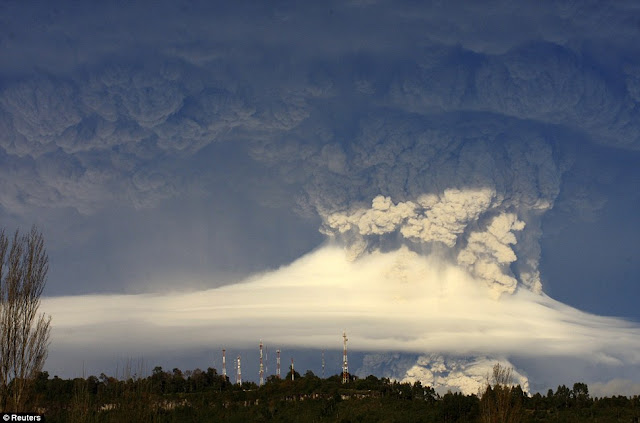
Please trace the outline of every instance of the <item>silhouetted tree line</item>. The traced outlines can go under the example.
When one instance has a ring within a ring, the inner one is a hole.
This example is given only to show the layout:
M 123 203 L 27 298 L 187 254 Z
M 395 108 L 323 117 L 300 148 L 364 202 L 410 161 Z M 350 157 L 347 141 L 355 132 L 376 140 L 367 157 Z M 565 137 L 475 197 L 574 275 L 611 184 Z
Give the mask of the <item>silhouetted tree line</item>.
M 236 385 L 213 369 L 185 371 L 176 368 L 169 372 L 157 366 L 148 377 L 133 376 L 116 378 L 104 375 L 72 379 L 51 378 L 47 372 L 39 372 L 33 384 L 30 409 L 44 414 L 49 422 L 248 422 L 472 422 L 638 422 L 640 414 L 640 397 L 615 396 L 610 398 L 592 398 L 585 383 L 575 383 L 572 388 L 562 385 L 544 395 L 527 396 L 519 386 L 509 386 L 494 379 L 479 396 L 448 392 L 441 396 L 432 388 L 419 383 L 403 383 L 373 376 L 362 378 L 351 377 L 349 382 L 343 385 L 341 374 L 322 379 L 309 370 L 303 375 L 295 373 L 293 382 L 290 373 L 281 379 L 269 375 L 264 386 L 258 387 L 253 381 Z

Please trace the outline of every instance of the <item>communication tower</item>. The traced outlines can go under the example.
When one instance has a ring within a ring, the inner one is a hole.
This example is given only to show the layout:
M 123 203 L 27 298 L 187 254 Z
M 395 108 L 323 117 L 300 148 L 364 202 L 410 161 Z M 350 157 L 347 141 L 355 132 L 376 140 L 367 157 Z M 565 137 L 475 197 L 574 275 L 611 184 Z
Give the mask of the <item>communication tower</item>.
M 294 378 L 294 360 L 292 356 L 291 361 L 291 379 L 293 382 Z
M 349 378 L 348 371 L 348 366 L 347 347 L 347 343 L 348 339 L 345 331 L 344 330 L 343 335 L 343 369 L 342 382 L 343 384 L 347 383 Z
M 276 352 L 277 358 L 276 376 L 279 380 L 281 377 L 281 366 L 280 355 L 280 351 L 279 348 Z
M 227 376 L 226 369 L 226 350 L 224 349 L 222 349 L 222 374 L 226 381 L 226 374 Z
M 261 339 L 260 341 L 259 348 L 260 352 L 259 371 L 259 386 L 263 386 L 264 382 L 264 375 L 263 354 L 263 343 Z
M 241 356 L 238 356 L 237 359 L 237 369 L 236 382 L 238 385 L 242 385 L 241 365 Z

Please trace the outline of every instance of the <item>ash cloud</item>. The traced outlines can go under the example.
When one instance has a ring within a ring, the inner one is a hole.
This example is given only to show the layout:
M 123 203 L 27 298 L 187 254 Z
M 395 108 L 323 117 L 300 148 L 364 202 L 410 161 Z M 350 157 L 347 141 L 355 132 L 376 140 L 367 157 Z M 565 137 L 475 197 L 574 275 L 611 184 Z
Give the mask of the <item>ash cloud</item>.
M 0 16 L 12 16 L 0 24 L 0 217 L 17 225 L 45 221 L 55 236 L 82 241 L 74 248 L 58 240 L 52 253 L 68 271 L 53 276 L 54 292 L 102 292 L 115 272 L 119 275 L 118 292 L 132 292 L 142 278 L 147 291 L 190 285 L 218 286 L 221 282 L 156 281 L 167 267 L 193 268 L 196 261 L 203 281 L 220 266 L 235 276 L 276 267 L 319 245 L 324 235 L 344 247 L 354 267 L 379 254 L 412 251 L 463 271 L 480 289 L 501 304 L 519 298 L 538 304 L 552 287 L 565 286 L 568 301 L 597 286 L 616 293 L 600 280 L 625 279 L 627 298 L 634 298 L 638 271 L 634 237 L 622 238 L 606 225 L 622 226 L 629 235 L 637 230 L 638 179 L 640 76 L 637 18 L 640 12 L 632 2 L 574 4 L 525 2 L 515 6 L 508 2 L 446 4 L 405 2 L 334 2 L 296 7 L 280 3 L 248 8 L 243 5 L 195 1 L 186 6 L 160 0 L 151 11 L 145 5 L 79 7 L 63 1 L 33 9 L 13 1 L 0 4 Z M 583 255 L 587 247 L 553 248 L 575 232 L 605 233 L 587 261 Z M 614 299 L 605 312 L 638 317 L 635 305 L 619 311 L 621 299 Z M 598 308 L 602 295 L 593 295 L 587 309 Z M 586 262 L 606 271 L 588 273 Z M 409 277 L 393 266 L 398 282 Z M 539 313 L 522 305 L 521 313 Z
M 626 67 L 620 70 L 620 78 L 628 83 L 625 88 L 610 80 L 604 69 L 592 69 L 593 64 L 569 48 L 553 44 L 532 43 L 516 47 L 500 55 L 492 55 L 467 57 L 464 52 L 450 51 L 441 56 L 426 55 L 414 71 L 393 82 L 390 93 L 391 98 L 397 106 L 418 113 L 428 113 L 435 110 L 477 110 L 574 128 L 588 133 L 591 141 L 612 147 L 635 150 L 640 149 L 637 103 L 635 95 L 634 73 L 635 67 Z
M 71 81 L 53 77 L 34 78 L 10 84 L 0 93 L 0 104 L 3 128 L 2 146 L 6 157 L 16 157 L 36 164 L 25 184 L 35 180 L 52 194 L 38 196 L 28 186 L 16 187 L 19 191 L 30 192 L 34 202 L 46 207 L 75 207 L 82 213 L 92 213 L 106 206 L 109 202 L 128 200 L 136 207 L 153 206 L 164 198 L 173 197 L 182 186 L 175 186 L 179 176 L 168 163 L 171 156 L 185 160 L 236 127 L 247 123 L 254 110 L 231 92 L 203 82 L 201 78 L 188 74 L 185 66 L 165 65 L 154 71 L 134 67 L 114 66 L 75 75 Z M 97 190 L 98 196 L 90 193 Z
M 412 116 L 406 119 L 376 117 L 363 119 L 354 142 L 343 146 L 327 144 L 315 154 L 291 149 L 286 162 L 277 162 L 287 167 L 292 153 L 305 172 L 314 176 L 304 185 L 306 208 L 314 210 L 323 218 L 322 232 L 346 242 L 348 255 L 354 259 L 381 246 L 389 236 L 398 237 L 415 246 L 445 249 L 453 259 L 491 287 L 496 295 L 515 292 L 518 280 L 528 288 L 540 293 L 541 283 L 538 267 L 540 256 L 539 242 L 541 217 L 552 208 L 560 190 L 562 176 L 568 165 L 561 144 L 540 129 L 517 127 L 508 119 L 485 116 L 466 116 L 466 120 L 448 117 L 422 120 Z M 333 159 L 321 162 L 328 148 L 333 152 Z
M 594 32 L 593 10 L 581 8 L 556 9 L 557 22 L 532 5 L 516 10 L 497 2 L 482 14 L 499 33 L 511 31 L 505 22 L 527 16 L 540 23 L 537 37 L 527 37 L 530 26 L 522 26 L 517 37 L 496 37 L 483 31 L 472 37 L 461 21 L 475 26 L 476 7 L 467 3 L 453 20 L 446 8 L 401 4 L 386 19 L 404 28 L 382 44 L 368 31 L 358 35 L 356 30 L 377 14 L 372 4 L 340 6 L 331 22 L 312 15 L 320 9 L 293 11 L 284 7 L 255 21 L 281 23 L 281 33 L 268 30 L 259 38 L 251 25 L 239 22 L 234 7 L 225 8 L 225 26 L 203 25 L 202 17 L 212 12 L 205 4 L 194 4 L 200 16 L 185 14 L 168 3 L 160 4 L 155 13 L 178 13 L 186 19 L 165 30 L 180 32 L 186 22 L 193 28 L 195 40 L 182 35 L 173 40 L 150 23 L 139 42 L 123 41 L 121 55 L 112 53 L 104 32 L 95 33 L 97 55 L 86 54 L 64 66 L 7 78 L 0 91 L 0 152 L 5 161 L 18 163 L 1 171 L 8 182 L 1 207 L 15 215 L 35 207 L 70 208 L 89 216 L 116 204 L 147 211 L 185 193 L 204 192 L 221 183 L 199 155 L 215 163 L 221 158 L 211 156 L 214 144 L 229 143 L 258 162 L 255 167 L 270 166 L 279 186 L 260 196 L 260 203 L 283 208 L 294 207 L 303 215 L 322 220 L 321 231 L 344 242 L 353 260 L 394 239 L 418 249 L 446 249 L 449 257 L 484 282 L 499 296 L 522 286 L 540 293 L 543 279 L 539 269 L 543 220 L 565 188 L 563 203 L 581 186 L 562 183 L 580 158 L 580 145 L 601 145 L 608 149 L 638 151 L 638 64 L 633 61 L 625 21 Z M 344 43 L 309 36 L 303 44 L 293 33 L 316 31 L 324 25 L 334 25 Z M 611 63 L 598 47 L 605 32 L 614 49 L 628 52 Z M 65 7 L 56 14 L 28 18 L 64 22 L 75 19 Z M 586 200 L 580 210 L 598 209 L 603 201 L 598 195 L 573 195 Z M 390 46 L 423 39 L 410 54 L 404 48 L 391 55 Z M 162 47 L 136 61 L 132 57 L 140 48 L 158 43 Z M 495 227 L 511 218 L 514 224 L 497 236 Z M 238 185 L 253 185 L 256 172 L 249 172 Z M 127 28 L 126 23 L 113 23 L 115 37 Z M 104 13 L 111 22 L 118 11 L 107 8 Z M 314 57 L 300 52 L 317 46 Z M 617 6 L 611 13 L 621 13 L 626 6 Z M 71 34 L 82 29 L 70 24 Z M 81 11 L 89 21 L 96 17 Z

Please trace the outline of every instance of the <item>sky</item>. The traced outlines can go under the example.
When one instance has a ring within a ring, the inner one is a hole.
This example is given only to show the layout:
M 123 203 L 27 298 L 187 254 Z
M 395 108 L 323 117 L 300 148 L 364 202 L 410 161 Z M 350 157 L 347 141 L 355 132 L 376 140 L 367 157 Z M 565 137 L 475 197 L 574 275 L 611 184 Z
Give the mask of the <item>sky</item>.
M 43 232 L 51 262 L 43 307 L 54 319 L 48 367 L 52 373 L 74 377 L 85 365 L 88 371 L 113 373 L 114 363 L 131 356 L 182 368 L 208 367 L 221 348 L 251 351 L 262 337 L 270 345 L 292 350 L 319 375 L 317 350 L 340 351 L 345 328 L 359 370 L 434 381 L 434 357 L 475 357 L 476 362 L 508 360 L 536 390 L 585 377 L 603 393 L 640 391 L 640 310 L 637 305 L 640 276 L 640 9 L 635 2 L 432 2 L 357 0 L 299 4 L 295 2 L 110 2 L 106 4 L 4 1 L 0 5 L 0 225 L 10 231 L 38 226 Z

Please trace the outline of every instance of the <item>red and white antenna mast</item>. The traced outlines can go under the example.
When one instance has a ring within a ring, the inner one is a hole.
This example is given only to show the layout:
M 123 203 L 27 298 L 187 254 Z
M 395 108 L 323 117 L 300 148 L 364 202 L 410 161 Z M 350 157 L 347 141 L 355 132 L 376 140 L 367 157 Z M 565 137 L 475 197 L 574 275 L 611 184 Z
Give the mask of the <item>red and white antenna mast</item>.
M 242 385 L 241 365 L 241 356 L 238 356 L 237 359 L 237 369 L 236 382 L 238 385 Z
M 279 348 L 276 352 L 277 356 L 277 363 L 276 372 L 276 376 L 279 380 L 281 377 L 281 366 L 280 355 L 280 351 Z
M 293 382 L 294 378 L 294 360 L 292 356 L 291 361 L 291 379 Z
M 263 355 L 263 343 L 261 339 L 260 342 L 259 346 L 260 352 L 259 373 L 259 386 L 263 386 L 264 382 L 264 376 Z
M 344 331 L 343 334 L 343 373 L 342 382 L 343 384 L 347 383 L 349 378 L 348 371 L 347 345 L 347 343 L 348 339 L 346 335 L 346 331 Z
M 226 350 L 224 349 L 222 349 L 222 374 L 226 381 L 226 374 L 227 376 L 226 369 Z
M 264 366 L 265 374 L 268 374 L 269 372 L 269 364 L 268 366 L 269 361 L 268 356 L 268 346 L 265 345 L 265 349 Z

